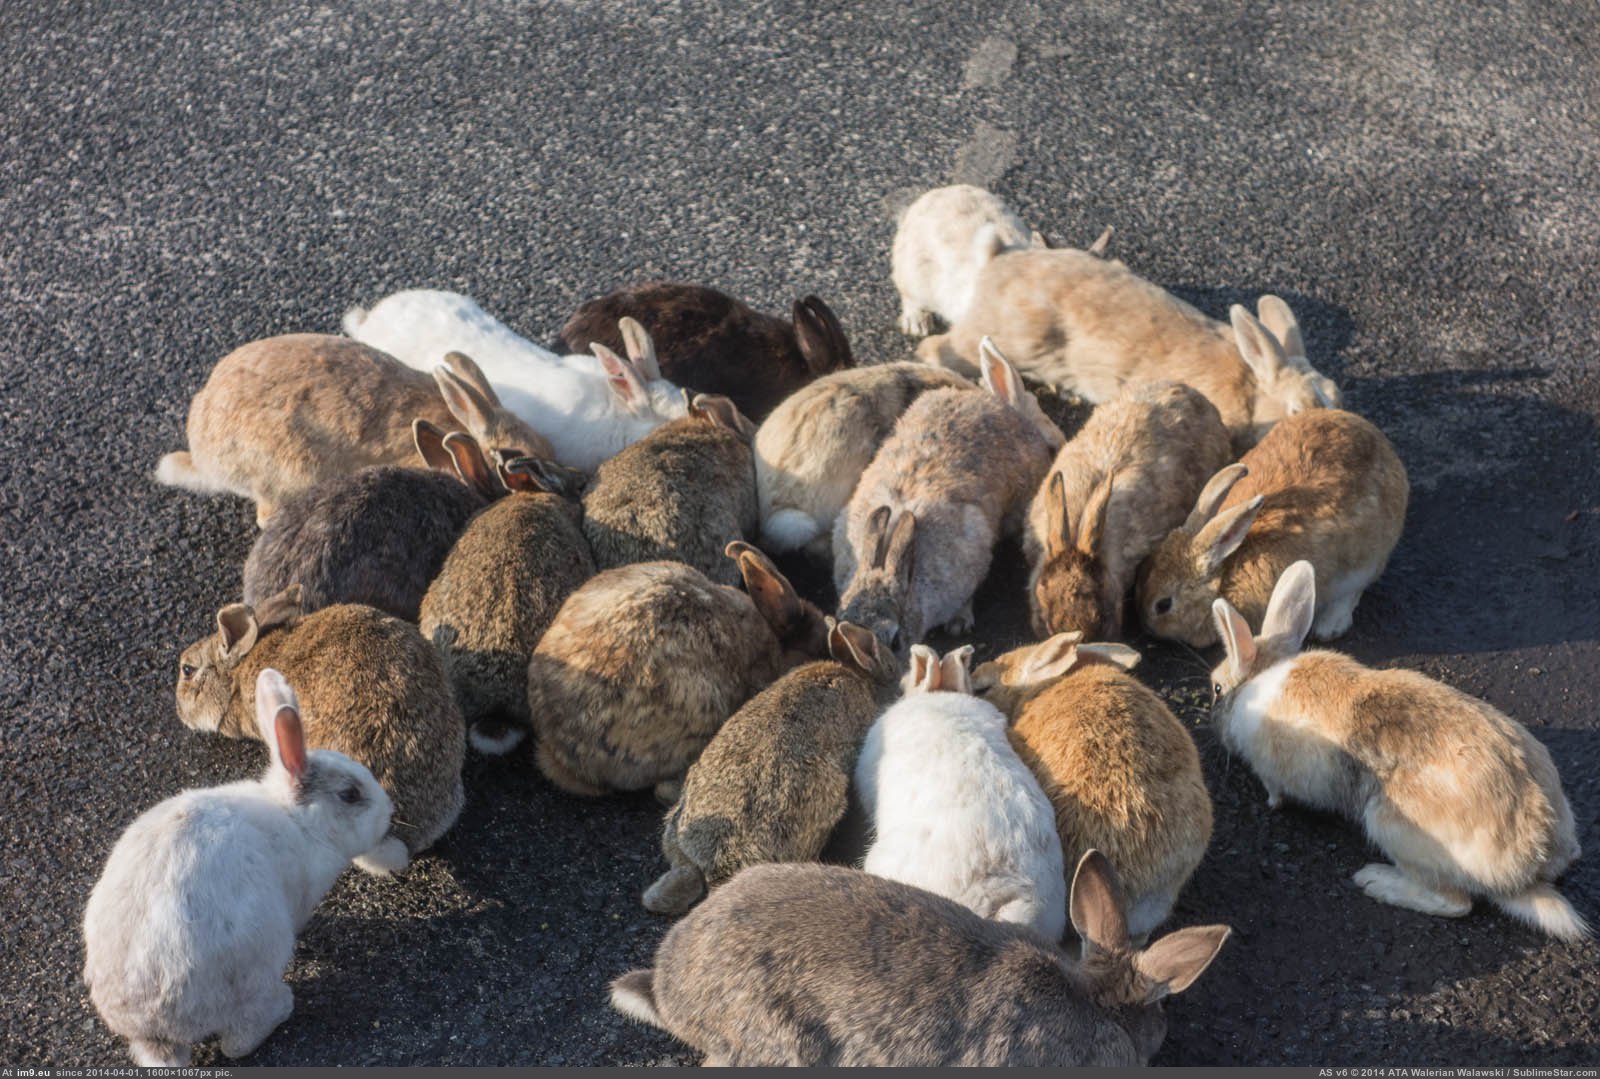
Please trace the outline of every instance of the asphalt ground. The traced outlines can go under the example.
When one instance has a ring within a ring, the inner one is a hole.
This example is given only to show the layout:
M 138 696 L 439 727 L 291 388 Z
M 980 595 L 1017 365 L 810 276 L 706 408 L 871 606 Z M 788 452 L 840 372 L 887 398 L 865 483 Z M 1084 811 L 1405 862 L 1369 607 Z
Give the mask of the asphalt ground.
M 247 340 L 290 331 L 336 331 L 344 308 L 408 286 L 459 288 L 534 338 L 548 341 L 583 298 L 650 276 L 710 282 L 772 311 L 811 291 L 836 308 L 863 360 L 903 358 L 888 262 L 894 211 L 920 189 L 959 178 L 991 185 L 1057 243 L 1084 245 L 1110 223 L 1115 255 L 1214 314 L 1267 290 L 1286 296 L 1304 322 L 1312 361 L 1395 441 L 1414 484 L 1407 532 L 1386 575 L 1368 592 L 1344 647 L 1367 662 L 1415 667 L 1483 697 L 1528 724 L 1555 753 L 1588 852 L 1563 885 L 1585 916 L 1600 924 L 1600 379 L 1595 366 L 1600 236 L 1600 10 L 1587 3 L 1018 3 L 468 4 L 412 1 L 340 6 L 9 3 L 0 14 L 0 938 L 0 1062 L 116 1066 L 125 1052 L 96 1019 L 80 982 L 82 906 L 112 843 L 138 812 L 179 790 L 257 774 L 264 751 L 181 729 L 172 706 L 177 654 L 236 593 L 254 527 L 246 504 L 163 489 L 147 478 L 159 455 L 181 446 L 187 402 L 218 358 Z M 605 1003 L 605 982 L 647 959 L 666 928 L 637 899 L 659 870 L 658 809 L 648 797 L 582 801 L 552 791 L 524 755 L 468 762 L 469 806 L 455 831 L 396 882 L 348 874 L 309 923 L 289 974 L 296 1012 L 249 1063 L 538 1064 L 694 1062 L 671 1038 L 621 1020 Z M 1297 810 L 1270 813 L 1247 767 L 1227 760 L 1205 724 L 1205 665 L 1184 650 L 1151 645 L 1142 671 L 1194 726 L 1218 809 L 1212 849 L 1182 899 L 1173 924 L 1227 920 L 1238 932 L 1200 984 L 1173 1002 L 1161 1063 L 1572 1064 L 1600 1057 L 1600 948 L 1551 943 L 1486 908 L 1446 922 L 1370 902 L 1348 880 L 1371 856 L 1356 828 Z M 977 606 L 980 658 L 1024 634 L 1016 550 L 1003 548 Z

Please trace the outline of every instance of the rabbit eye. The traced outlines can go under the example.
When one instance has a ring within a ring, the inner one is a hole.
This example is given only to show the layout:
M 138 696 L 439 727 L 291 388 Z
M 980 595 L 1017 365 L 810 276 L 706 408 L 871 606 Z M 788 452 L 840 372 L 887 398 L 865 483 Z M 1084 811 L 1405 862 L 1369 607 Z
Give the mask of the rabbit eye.
M 902 632 L 897 628 L 889 643 L 890 649 L 895 652 L 900 652 L 902 645 Z
M 360 791 L 358 787 L 353 785 L 345 788 L 339 793 L 340 800 L 346 804 L 353 805 L 359 803 L 362 799 Z
M 1160 616 L 1169 613 L 1173 605 L 1173 601 L 1172 597 L 1163 597 L 1155 602 L 1153 609 L 1155 615 Z
M 181 665 L 180 670 L 182 678 L 186 680 L 191 679 L 196 672 L 196 667 L 186 663 Z
M 1219 683 L 1214 683 L 1212 687 L 1213 691 L 1214 699 L 1219 698 L 1223 695 L 1224 691 L 1222 685 Z

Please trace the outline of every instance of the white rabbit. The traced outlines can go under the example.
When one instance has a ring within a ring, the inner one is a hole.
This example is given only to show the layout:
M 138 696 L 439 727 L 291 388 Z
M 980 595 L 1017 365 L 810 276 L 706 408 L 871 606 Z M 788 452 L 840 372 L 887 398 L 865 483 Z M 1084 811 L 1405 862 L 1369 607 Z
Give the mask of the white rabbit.
M 651 340 L 638 323 L 630 319 L 620 320 L 629 358 L 625 360 L 603 346 L 594 346 L 595 355 L 559 356 L 523 338 L 464 294 L 422 289 L 393 293 L 369 309 L 353 308 L 344 315 L 343 326 L 346 335 L 392 355 L 408 366 L 429 371 L 451 350 L 469 355 L 486 375 L 504 407 L 549 439 L 560 464 L 592 473 L 599 464 L 664 423 L 686 414 L 688 403 L 680 389 L 661 378 Z
M 920 644 L 912 649 L 911 666 L 903 684 L 907 695 L 879 716 L 865 739 L 855 771 L 856 791 L 877 835 L 862 865 L 867 872 L 941 894 L 989 918 L 1029 926 L 1051 941 L 1060 940 L 1066 925 L 1066 890 L 1062 849 L 1050 800 L 1007 740 L 1007 718 L 994 706 L 971 695 L 970 645 L 949 653 L 942 659 Z
M 935 315 L 951 326 L 964 316 L 974 294 L 979 274 L 994 256 L 1008 250 L 1047 246 L 1041 235 L 1031 230 L 1015 212 L 993 193 L 974 185 L 959 184 L 929 190 L 909 206 L 899 220 L 892 251 L 892 277 L 903 303 L 898 325 L 904 334 L 921 337 L 932 331 Z
M 273 761 L 262 779 L 182 792 L 140 815 L 119 839 L 90 897 L 84 919 L 86 958 L 83 975 L 95 1007 L 111 1031 L 128 1039 L 134 1061 L 142 1066 L 187 1066 L 193 1044 L 219 1034 L 223 1053 L 236 1058 L 252 1052 L 292 1012 L 293 996 L 282 975 L 294 952 L 296 933 L 354 857 L 378 845 L 390 826 L 392 801 L 365 767 L 332 750 L 306 751 L 296 697 L 278 670 L 263 669 L 256 683 L 257 723 L 267 738 Z

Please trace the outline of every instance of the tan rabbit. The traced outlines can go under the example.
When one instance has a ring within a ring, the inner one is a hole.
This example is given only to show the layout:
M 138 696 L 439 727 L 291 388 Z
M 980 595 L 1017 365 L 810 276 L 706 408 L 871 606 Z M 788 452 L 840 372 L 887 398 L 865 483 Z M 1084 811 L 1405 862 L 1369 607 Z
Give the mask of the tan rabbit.
M 913 202 L 899 219 L 892 250 L 892 278 L 903 303 L 898 325 L 903 333 L 918 337 L 931 332 L 936 316 L 948 325 L 959 322 L 972 300 L 979 273 L 993 257 L 1005 251 L 1044 245 L 1042 238 L 997 196 L 982 188 L 964 183 L 930 190 Z
M 1313 632 L 1322 641 L 1347 632 L 1363 590 L 1381 575 L 1404 527 L 1409 488 L 1406 471 L 1387 438 L 1371 423 L 1352 413 L 1330 409 L 1296 414 L 1280 424 L 1237 463 L 1218 472 L 1204 488 L 1186 522 L 1163 541 L 1138 572 L 1138 606 L 1143 623 L 1154 635 L 1180 640 L 1198 649 L 1218 641 L 1209 606 L 1220 595 L 1253 620 L 1262 617 L 1278 576 L 1293 562 L 1308 558 L 1317 568 L 1320 606 Z
M 864 474 L 834 528 L 834 577 L 840 596 L 840 618 L 869 627 L 901 662 L 925 633 L 943 624 L 960 633 L 972 626 L 971 599 L 988 570 L 994 545 L 1002 535 L 1019 531 L 1028 500 L 1048 468 L 1051 454 L 1065 441 L 1004 357 L 986 342 L 983 359 L 983 394 L 951 389 L 924 393 L 906 410 Z
M 803 549 L 818 558 L 831 555 L 833 526 L 860 478 L 901 415 L 921 394 L 934 389 L 971 389 L 973 384 L 957 374 L 910 361 L 847 369 L 823 376 L 789 396 L 760 426 L 753 442 L 762 545 L 775 553 Z
M 1082 644 L 1078 633 L 1061 633 L 1044 642 L 1011 651 L 973 671 L 973 692 L 994 704 L 1011 720 L 1010 739 L 1019 756 L 1033 771 L 1054 807 L 1066 866 L 1073 867 L 1091 847 L 1105 852 L 1126 889 L 1128 933 L 1141 940 L 1167 918 L 1179 893 L 1206 853 L 1214 814 L 1194 741 L 1158 696 L 1126 671 L 1140 661 L 1138 652 L 1118 644 Z
M 1128 386 L 1113 399 L 1095 409 L 1080 432 L 1060 450 L 1045 481 L 1031 502 L 1023 543 L 1031 567 L 1028 590 L 1033 629 L 1040 638 L 1076 629 L 1088 639 L 1110 639 L 1122 636 L 1122 606 L 1140 563 L 1185 518 L 1208 477 L 1231 460 L 1229 437 L 1215 408 L 1201 393 L 1181 383 L 1162 381 Z
M 429 847 L 454 824 L 463 806 L 464 727 L 437 655 L 413 625 L 369 607 L 344 603 L 300 616 L 300 587 L 295 585 L 253 607 L 240 603 L 226 605 L 216 615 L 217 632 L 190 645 L 181 655 L 176 695 L 179 718 L 187 727 L 261 741 L 252 693 L 262 669 L 275 668 L 296 687 L 302 707 L 306 744 L 312 748 L 334 750 L 366 766 L 394 801 L 394 825 L 383 842 L 356 860 L 363 869 L 378 875 L 406 868 L 411 855 Z
M 1230 310 L 1231 328 L 1214 320 L 1154 284 L 1133 274 L 1121 261 L 1071 249 L 1031 250 L 999 254 L 982 270 L 969 311 L 947 334 L 926 338 L 917 348 L 919 358 L 970 376 L 977 366 L 980 340 L 989 335 L 1026 377 L 1074 391 L 1097 405 L 1110 399 L 1124 384 L 1166 379 L 1183 382 L 1201 391 L 1216 406 L 1233 439 L 1235 452 L 1242 453 L 1284 416 L 1317 407 L 1340 407 L 1342 400 L 1333 383 L 1310 368 L 1293 315 L 1280 299 L 1266 296 L 1259 308 L 1284 336 L 1268 332 L 1244 307 L 1236 305 Z
M 680 914 L 744 866 L 765 862 L 815 861 L 847 810 L 850 778 L 862 740 L 881 706 L 891 697 L 898 672 L 893 659 L 870 632 L 846 622 L 833 625 L 828 640 L 829 659 L 800 665 L 750 700 L 724 724 L 688 771 L 681 797 L 666 816 L 661 848 L 671 867 L 644 893 L 643 906 L 655 913 Z
M 242 346 L 218 362 L 204 387 L 192 399 L 187 422 L 188 450 L 166 454 L 155 474 L 161 483 L 207 493 L 233 493 L 255 500 L 258 523 L 264 523 L 286 499 L 322 481 L 370 465 L 417 463 L 411 424 L 419 418 L 450 431 L 462 426 L 487 449 L 550 457 L 549 443 L 502 407 L 482 373 L 469 358 L 455 352 L 429 377 L 374 349 L 337 335 L 293 334 L 264 339 Z
M 537 736 L 539 769 L 558 787 L 580 796 L 652 788 L 665 803 L 676 800 L 684 773 L 722 725 L 749 697 L 773 681 L 784 669 L 784 647 L 772 627 L 775 622 L 802 640 L 809 635 L 789 620 L 794 589 L 781 577 L 749 595 L 715 582 L 680 562 L 647 562 L 601 572 L 568 598 L 534 651 L 528 674 L 529 709 Z
M 1303 560 L 1290 566 L 1276 585 L 1258 635 L 1226 600 L 1215 600 L 1214 615 L 1228 655 L 1213 673 L 1213 719 L 1224 746 L 1247 761 L 1266 788 L 1270 808 L 1287 798 L 1358 822 L 1393 864 L 1371 863 L 1356 873 L 1353 881 L 1375 900 L 1430 915 L 1453 917 L 1469 913 L 1475 896 L 1485 896 L 1504 911 L 1554 937 L 1571 940 L 1587 936 L 1590 928 L 1553 884 L 1580 855 L 1574 817 L 1548 749 L 1525 728 L 1484 702 L 1410 670 L 1373 670 L 1331 651 L 1300 652 L 1316 609 L 1315 570 Z

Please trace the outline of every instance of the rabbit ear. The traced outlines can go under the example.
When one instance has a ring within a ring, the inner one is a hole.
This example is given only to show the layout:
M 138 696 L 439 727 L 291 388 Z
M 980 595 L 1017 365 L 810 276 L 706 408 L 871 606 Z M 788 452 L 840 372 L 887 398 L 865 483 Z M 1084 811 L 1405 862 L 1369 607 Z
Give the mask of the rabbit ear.
M 257 732 L 268 745 L 274 765 L 281 768 L 297 783 L 304 778 L 307 768 L 307 754 L 296 695 L 280 672 L 272 668 L 264 668 L 257 678 L 255 694 Z
M 1118 879 L 1107 858 L 1097 849 L 1089 849 L 1080 859 L 1072 881 L 1069 904 L 1072 925 L 1084 942 L 1085 958 L 1094 951 L 1115 953 L 1125 950 L 1129 944 Z
M 1169 995 L 1181 992 L 1190 986 L 1210 965 L 1231 933 L 1231 928 L 1224 925 L 1185 928 L 1164 936 L 1134 957 L 1134 967 L 1149 981 L 1142 1001 L 1147 1004 L 1154 1003 Z
M 1299 650 L 1311 628 L 1315 609 L 1315 571 L 1311 562 L 1300 560 L 1291 565 L 1280 577 L 1275 586 L 1263 620 L 1260 636 L 1285 645 L 1294 652 Z
M 883 505 L 876 508 L 868 518 L 863 539 L 863 548 L 870 548 L 873 552 L 868 568 L 873 569 L 883 568 L 887 554 L 887 531 L 892 511 L 889 506 Z
M 798 347 L 810 373 L 816 377 L 856 365 L 848 342 L 837 316 L 818 296 L 809 295 L 793 303 L 792 315 Z
M 1241 356 L 1261 384 L 1268 385 L 1274 381 L 1279 371 L 1287 365 L 1283 345 L 1242 305 L 1235 304 L 1230 309 L 1230 317 L 1234 331 L 1236 343 Z
M 754 437 L 755 428 L 740 412 L 732 400 L 725 396 L 708 394 L 696 394 L 691 403 L 691 411 L 702 418 L 718 424 L 732 431 L 746 441 L 750 441 Z
M 1129 671 L 1137 666 L 1143 656 L 1135 649 L 1126 645 L 1115 643 L 1078 644 L 1077 653 L 1079 659 L 1092 658 L 1110 663 Z
M 885 546 L 885 556 L 882 562 L 883 569 L 902 583 L 909 586 L 914 567 L 916 517 L 911 511 L 902 511 L 889 533 Z
M 1304 359 L 1306 352 L 1299 324 L 1288 304 L 1276 295 L 1266 294 L 1259 298 L 1257 308 L 1259 320 L 1281 345 L 1283 353 L 1292 361 L 1297 358 Z
M 1050 249 L 1050 244 L 1046 236 L 1041 232 L 1033 229 L 1030 233 L 1030 246 L 1035 249 Z
M 1094 242 L 1085 250 L 1088 254 L 1098 257 L 1104 257 L 1114 230 L 1114 226 L 1107 226 Z
M 1019 680 L 1021 684 L 1026 685 L 1048 681 L 1068 673 L 1077 662 L 1077 651 L 1083 635 L 1081 631 L 1070 631 L 1056 634 L 1034 648 L 1022 666 Z
M 637 412 L 643 409 L 647 400 L 647 391 L 639 371 L 608 347 L 593 341 L 590 346 L 592 352 L 600 362 L 608 378 L 608 386 L 615 397 L 630 411 Z
M 1047 526 L 1045 544 L 1047 557 L 1055 559 L 1072 546 L 1072 527 L 1066 504 L 1063 474 L 1059 471 L 1052 471 L 1047 482 L 1046 493 Z
M 940 662 L 940 680 L 942 689 L 946 691 L 971 695 L 972 689 L 970 662 L 975 649 L 973 645 L 967 645 L 947 653 Z
M 618 325 L 627 359 L 646 381 L 655 381 L 662 377 L 653 340 L 640 322 L 631 317 L 625 316 L 619 319 Z
M 458 351 L 451 351 L 445 355 L 443 363 L 456 377 L 468 386 L 492 408 L 501 408 L 501 403 L 495 390 L 479 366 L 470 357 Z
M 258 637 L 259 629 L 254 610 L 244 603 L 234 603 L 221 608 L 216 615 L 216 619 L 221 645 L 221 657 L 231 665 L 239 660 L 252 649 Z
M 910 689 L 920 692 L 933 692 L 941 689 L 942 675 L 940 658 L 932 649 L 924 645 L 918 644 L 911 647 L 910 667 L 907 682 Z
M 1209 577 L 1218 571 L 1227 558 L 1240 546 L 1251 528 L 1264 501 L 1264 496 L 1258 495 L 1248 501 L 1223 512 L 1206 524 L 1197 534 L 1194 541 L 1197 569 L 1204 577 Z
M 732 541 L 725 549 L 725 555 L 736 559 L 747 591 L 764 620 L 779 634 L 796 624 L 803 616 L 804 612 L 800 598 L 788 580 L 762 551 L 742 541 Z
M 1224 646 L 1233 676 L 1241 680 L 1250 672 L 1257 655 L 1256 643 L 1248 624 L 1240 613 L 1226 600 L 1220 597 L 1213 601 L 1212 609 L 1213 619 Z
M 1025 391 L 1014 368 L 1000 351 L 991 337 L 985 336 L 980 340 L 980 363 L 982 371 L 982 383 L 984 387 L 1013 407 L 1019 407 L 1021 400 L 1020 394 Z
M 496 461 L 496 475 L 503 487 L 510 492 L 539 493 L 554 493 L 547 488 L 533 467 L 534 459 L 526 457 L 518 457 L 510 459 L 501 459 Z
M 429 469 L 452 475 L 456 474 L 453 460 L 442 444 L 447 432 L 423 418 L 413 420 L 413 440 L 418 452 Z
M 880 665 L 880 646 L 875 636 L 865 628 L 847 621 L 841 621 L 830 625 L 828 639 L 829 655 L 835 661 L 855 669 L 864 674 L 872 674 Z
M 304 587 L 299 583 L 292 583 L 279 592 L 265 599 L 254 607 L 254 617 L 259 631 L 278 626 L 300 616 L 304 608 Z
M 498 406 L 493 404 L 476 389 L 449 368 L 441 366 L 434 368 L 432 373 L 441 395 L 452 415 L 469 431 L 480 434 L 488 429 L 493 413 Z
M 1108 475 L 1090 494 L 1080 517 L 1076 535 L 1076 546 L 1082 554 L 1093 557 L 1099 547 L 1110 501 L 1113 493 L 1114 475 Z
M 1248 474 L 1248 468 L 1239 462 L 1227 466 L 1215 473 L 1204 487 L 1183 527 L 1191 532 L 1199 529 L 1216 514 L 1234 485 Z
M 458 475 L 462 482 L 485 497 L 491 499 L 495 498 L 502 490 L 489 466 L 478 442 L 463 432 L 453 432 L 444 438 L 443 445 L 451 457 Z

